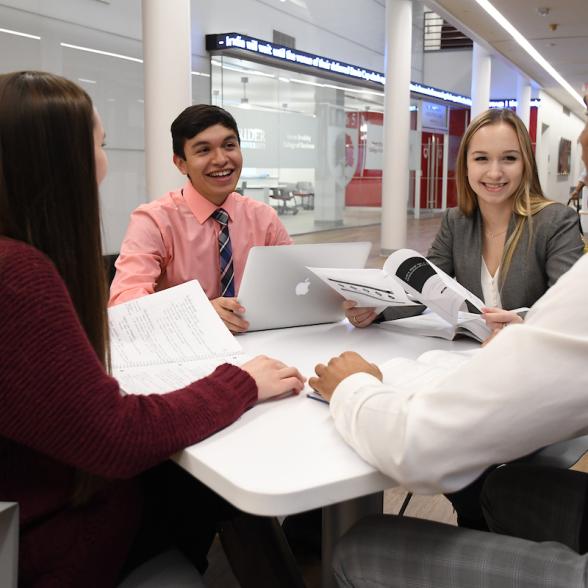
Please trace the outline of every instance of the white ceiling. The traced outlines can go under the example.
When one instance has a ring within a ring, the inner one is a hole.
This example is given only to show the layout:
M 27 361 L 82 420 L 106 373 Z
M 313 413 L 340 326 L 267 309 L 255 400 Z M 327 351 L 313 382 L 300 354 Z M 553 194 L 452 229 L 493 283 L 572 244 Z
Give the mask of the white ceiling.
M 581 94 L 583 84 L 588 83 L 588 0 L 492 0 L 492 4 L 510 21 L 572 86 Z M 585 109 L 544 70 L 473 0 L 429 0 L 428 5 L 475 40 L 504 56 L 534 82 L 578 115 L 583 117 Z M 537 12 L 539 7 L 547 7 L 551 10 L 547 16 L 542 16 Z M 550 24 L 557 24 L 555 32 L 550 29 Z

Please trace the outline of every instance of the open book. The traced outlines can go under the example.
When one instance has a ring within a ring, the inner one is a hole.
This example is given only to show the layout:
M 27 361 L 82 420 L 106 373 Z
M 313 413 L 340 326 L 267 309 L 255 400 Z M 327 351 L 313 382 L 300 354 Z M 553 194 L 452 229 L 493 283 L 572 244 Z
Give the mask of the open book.
M 427 306 L 432 313 L 380 323 L 381 326 L 394 329 L 397 323 L 403 324 L 403 332 L 409 331 L 416 334 L 435 336 L 451 339 L 458 334 L 465 334 L 481 342 L 491 334 L 483 319 L 478 315 L 468 312 L 467 302 L 480 311 L 485 306 L 483 301 L 473 294 L 419 253 L 409 249 L 400 249 L 391 254 L 386 261 L 382 270 L 372 269 L 362 269 L 308 268 L 347 299 L 355 300 L 359 306 L 373 307 L 379 312 L 389 306 L 404 306 L 413 305 L 417 301 Z
M 241 347 L 219 317 L 197 281 L 193 280 L 178 286 L 112 307 L 108 309 L 111 344 L 111 358 L 113 375 L 119 382 L 122 389 L 128 393 L 158 393 L 171 391 L 185 386 L 211 373 L 215 367 L 225 362 L 239 364 L 249 359 L 243 352 Z
M 481 317 L 474 313 L 459 311 L 456 324 L 452 324 L 431 311 L 427 310 L 422 315 L 381 322 L 378 326 L 391 331 L 415 335 L 437 337 L 452 340 L 461 335 L 470 337 L 482 343 L 490 335 L 490 331 Z

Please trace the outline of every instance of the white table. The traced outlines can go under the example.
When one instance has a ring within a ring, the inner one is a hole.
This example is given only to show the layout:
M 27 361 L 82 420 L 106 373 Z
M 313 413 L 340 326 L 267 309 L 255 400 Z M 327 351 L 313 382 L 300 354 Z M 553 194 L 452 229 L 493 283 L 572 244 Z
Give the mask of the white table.
M 323 511 L 323 560 L 328 568 L 324 570 L 323 585 L 329 585 L 330 553 L 336 539 L 352 524 L 367 512 L 382 511 L 382 495 L 373 496 L 396 483 L 366 463 L 344 442 L 335 429 L 326 404 L 308 399 L 304 393 L 299 396 L 269 402 L 256 406 L 227 428 L 178 454 L 175 459 L 179 464 L 205 484 L 240 509 L 253 514 L 274 516 L 292 514 L 320 507 L 331 507 Z M 450 342 L 439 339 L 396 334 L 374 326 L 367 329 L 355 329 L 346 320 L 340 323 L 248 333 L 237 338 L 248 355 L 266 354 L 296 366 L 307 377 L 313 374 L 314 365 L 347 350 L 357 351 L 373 362 L 381 363 L 395 356 L 415 358 L 429 349 L 452 349 L 461 350 L 478 346 L 469 340 Z

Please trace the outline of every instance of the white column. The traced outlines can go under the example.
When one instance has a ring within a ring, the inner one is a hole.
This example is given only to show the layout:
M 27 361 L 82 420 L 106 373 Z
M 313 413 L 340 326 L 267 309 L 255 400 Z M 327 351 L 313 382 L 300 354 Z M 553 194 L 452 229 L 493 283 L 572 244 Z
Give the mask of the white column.
M 414 219 L 420 219 L 421 199 L 421 187 L 422 171 L 421 167 L 422 157 L 422 101 L 418 100 L 417 117 L 417 124 L 415 142 L 413 146 L 415 160 L 414 164 L 415 170 L 415 180 L 414 203 Z
M 519 74 L 517 77 L 517 107 L 516 112 L 528 129 L 529 129 L 530 119 L 530 110 L 531 88 L 529 80 Z
M 471 98 L 472 98 L 471 115 L 472 119 L 482 112 L 488 109 L 490 97 L 491 73 L 491 57 L 483 47 L 474 42 L 473 46 L 472 65 Z
M 145 96 L 145 161 L 147 198 L 152 200 L 181 185 L 185 181 L 172 162 L 172 148 L 170 125 L 177 115 L 192 102 L 191 89 L 191 55 L 190 0 L 175 0 L 171 2 L 164 2 L 160 0 L 142 0 L 143 48 Z
M 50 21 L 44 26 L 43 35 L 40 41 L 41 45 L 41 70 L 51 72 L 59 75 L 63 75 L 63 52 L 68 50 L 59 44 L 62 39 L 62 35 L 54 30 L 54 21 Z
M 409 190 L 410 92 L 412 16 L 412 0 L 386 0 L 386 27 L 385 70 L 386 80 L 384 104 L 384 147 L 383 160 L 381 253 L 385 254 L 406 246 L 406 230 L 407 202 Z
M 446 210 L 447 206 L 448 182 L 448 170 L 449 148 L 449 132 L 444 133 L 443 148 L 442 183 L 442 202 L 441 206 L 442 210 Z

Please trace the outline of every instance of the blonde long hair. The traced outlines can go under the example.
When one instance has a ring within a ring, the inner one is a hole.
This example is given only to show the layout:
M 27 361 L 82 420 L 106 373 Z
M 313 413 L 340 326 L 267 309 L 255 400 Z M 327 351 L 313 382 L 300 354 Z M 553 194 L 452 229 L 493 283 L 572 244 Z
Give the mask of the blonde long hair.
M 529 134 L 523 122 L 514 112 L 508 109 L 490 109 L 483 112 L 472 120 L 461 141 L 456 162 L 456 181 L 458 196 L 458 207 L 465 216 L 471 217 L 479 207 L 477 196 L 469 183 L 467 175 L 467 161 L 468 149 L 473 136 L 480 129 L 485 126 L 503 123 L 508 124 L 516 134 L 520 147 L 523 164 L 523 172 L 521 181 L 514 194 L 513 209 L 516 219 L 515 229 L 507 240 L 505 244 L 500 266 L 500 285 L 502 286 L 509 269 L 515 251 L 519 244 L 526 225 L 529 224 L 529 246 L 531 241 L 532 231 L 532 217 L 545 207 L 555 203 L 544 196 L 540 183 L 535 159 Z

